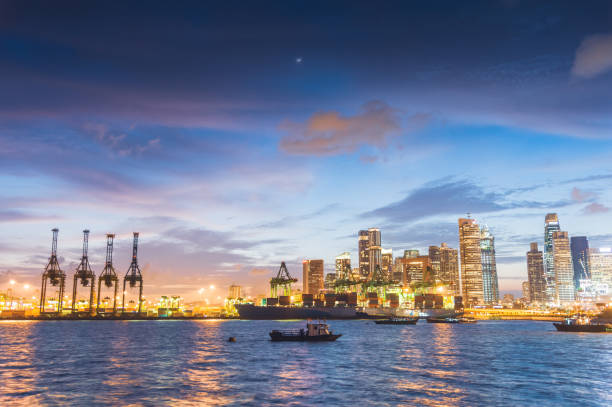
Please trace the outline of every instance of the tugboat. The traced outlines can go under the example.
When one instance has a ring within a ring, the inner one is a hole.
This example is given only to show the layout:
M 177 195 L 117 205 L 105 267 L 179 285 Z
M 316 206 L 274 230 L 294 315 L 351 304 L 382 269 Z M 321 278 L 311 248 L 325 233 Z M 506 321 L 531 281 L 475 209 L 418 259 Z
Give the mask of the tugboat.
M 562 323 L 553 323 L 557 331 L 570 332 L 612 332 L 612 324 L 592 322 L 587 316 L 577 316 L 577 317 L 565 319 Z
M 373 321 L 377 324 L 392 325 L 415 325 L 418 321 L 419 317 L 406 318 L 396 317 L 392 317 L 394 318 L 383 319 Z
M 339 338 L 342 334 L 333 334 L 329 329 L 328 325 L 324 323 L 320 323 L 307 322 L 306 329 L 282 330 L 272 330 L 269 334 L 272 341 L 334 341 Z

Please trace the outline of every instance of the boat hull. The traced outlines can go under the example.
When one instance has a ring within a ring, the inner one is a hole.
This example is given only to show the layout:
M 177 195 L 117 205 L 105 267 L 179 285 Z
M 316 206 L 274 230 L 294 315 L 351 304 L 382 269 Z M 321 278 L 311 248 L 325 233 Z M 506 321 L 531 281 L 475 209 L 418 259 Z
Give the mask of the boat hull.
M 257 306 L 250 304 L 237 304 L 236 307 L 241 319 L 258 320 L 281 320 L 304 319 L 357 319 L 364 318 L 364 314 L 360 313 L 354 307 L 294 307 L 272 306 Z
M 379 320 L 373 321 L 377 324 L 382 325 L 414 325 L 417 323 L 418 319 L 416 317 L 415 319 L 405 320 L 400 321 L 386 320 Z
M 325 342 L 334 341 L 343 335 L 340 334 L 318 335 L 317 336 L 299 335 L 285 335 L 278 333 L 274 332 L 270 333 L 271 341 L 280 342 Z
M 583 325 L 575 324 L 575 325 L 560 323 L 553 323 L 557 331 L 568 332 L 610 332 L 607 330 L 612 329 L 612 324 L 593 324 Z

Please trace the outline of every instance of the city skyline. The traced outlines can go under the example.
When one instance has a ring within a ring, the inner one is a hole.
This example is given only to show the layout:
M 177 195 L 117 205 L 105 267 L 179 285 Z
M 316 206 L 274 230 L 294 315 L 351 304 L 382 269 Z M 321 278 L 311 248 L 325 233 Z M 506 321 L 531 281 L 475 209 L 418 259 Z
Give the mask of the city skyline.
M 569 1 L 565 5 L 488 2 L 379 6 L 314 4 L 299 14 L 288 5 L 196 6 L 188 12 L 151 3 L 146 10 L 128 3 L 120 6 L 71 4 L 68 12 L 44 2 L 31 5 L 2 3 L 0 29 L 5 38 L 0 116 L 0 291 L 13 279 L 37 288 L 50 252 L 49 230 L 59 227 L 58 258 L 69 279 L 80 262 L 82 229 L 91 229 L 89 261 L 97 276 L 104 266 L 106 233 L 115 233 L 115 268 L 122 275 L 130 265 L 132 231 L 140 232 L 140 258 L 147 294 L 200 298 L 200 287 L 237 285 L 261 293 L 282 260 L 297 278 L 304 259 L 324 259 L 326 272 L 332 272 L 336 255 L 350 251 L 353 268 L 358 264 L 356 234 L 373 226 L 381 230 L 382 250 L 394 249 L 394 257 L 406 249 L 426 250 L 443 242 L 458 250 L 457 219 L 469 212 L 494 235 L 499 292 L 520 293 L 527 274 L 525 255 L 533 241 L 545 252 L 542 228 L 544 214 L 556 212 L 569 236 L 587 236 L 591 248 L 612 247 L 612 166 L 612 104 L 607 91 L 612 85 L 611 39 L 606 2 L 592 2 L 589 10 Z

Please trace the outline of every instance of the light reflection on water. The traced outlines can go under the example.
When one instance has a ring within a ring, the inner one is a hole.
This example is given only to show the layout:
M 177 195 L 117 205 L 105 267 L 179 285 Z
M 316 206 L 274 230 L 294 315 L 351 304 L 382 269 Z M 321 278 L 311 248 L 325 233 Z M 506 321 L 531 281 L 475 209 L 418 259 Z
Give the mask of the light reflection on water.
M 464 406 L 483 405 L 567 405 L 598 406 L 611 405 L 612 335 L 557 333 L 549 322 L 488 322 L 462 325 L 428 324 L 421 322 L 415 326 L 380 326 L 368 321 L 331 321 L 332 329 L 344 335 L 335 343 L 271 343 L 268 336 L 270 329 L 297 327 L 303 322 L 257 321 L 220 321 L 86 321 L 0 322 L 0 405 L 22 406 L 67 404 L 78 405 L 327 405 L 350 406 L 399 405 Z M 237 343 L 227 343 L 228 336 L 236 336 Z

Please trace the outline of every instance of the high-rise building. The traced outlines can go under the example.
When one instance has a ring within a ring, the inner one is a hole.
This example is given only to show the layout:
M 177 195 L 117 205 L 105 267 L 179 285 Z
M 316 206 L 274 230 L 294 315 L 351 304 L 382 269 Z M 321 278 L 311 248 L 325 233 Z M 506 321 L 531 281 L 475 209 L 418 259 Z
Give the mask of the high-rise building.
M 350 277 L 345 274 L 351 271 L 351 257 L 349 252 L 344 252 L 335 257 L 335 270 L 336 278 L 340 279 L 344 279 Z
M 385 248 L 381 249 L 381 268 L 383 272 L 384 273 L 390 278 L 392 278 L 393 274 L 393 253 L 392 249 L 383 249 Z
M 612 295 L 612 251 L 608 248 L 593 248 L 589 250 L 589 266 L 591 274 L 591 281 L 596 287 L 597 294 L 602 295 Z
M 530 293 L 529 283 L 528 281 L 524 281 L 522 284 L 522 290 L 523 298 L 526 303 L 530 303 L 531 302 Z
M 553 265 L 553 233 L 560 230 L 560 226 L 557 214 L 555 213 L 548 213 L 545 217 L 544 249 L 543 257 L 544 261 L 544 269 L 547 287 L 546 289 L 548 301 L 554 302 L 556 300 L 555 295 L 556 287 L 555 280 L 555 273 Z
M 441 263 L 440 248 L 437 246 L 429 246 L 428 250 L 428 254 L 431 266 L 432 272 L 435 277 L 435 278 L 439 279 L 440 269 L 441 266 L 440 261 Z
M 571 253 L 573 266 L 573 276 L 574 286 L 577 291 L 580 287 L 580 280 L 585 280 L 590 279 L 589 266 L 588 262 L 589 258 L 588 251 L 589 247 L 587 237 L 583 236 L 572 236 L 570 240 Z
M 405 258 L 403 257 L 396 257 L 394 260 L 392 279 L 399 282 L 400 284 L 404 285 L 406 284 L 405 277 Z
M 415 249 L 410 249 L 408 250 L 404 250 L 404 258 L 415 258 L 419 256 L 419 250 Z
M 459 230 L 460 258 L 461 258 L 461 273 L 462 291 L 464 299 L 464 303 L 468 305 L 476 305 L 484 303 L 483 283 L 480 243 L 480 229 L 474 218 L 461 218 L 458 220 Z
M 358 241 L 359 263 L 359 270 L 361 278 L 367 278 L 369 274 L 370 269 L 369 264 L 369 236 L 367 230 L 359 230 Z
M 229 288 L 228 298 L 231 299 L 236 299 L 241 298 L 241 286 L 237 285 L 230 285 Z
M 308 294 L 312 294 L 317 295 L 321 293 L 324 289 L 324 260 L 303 260 L 303 293 Z
M 368 242 L 369 246 L 368 248 L 369 266 L 369 270 L 368 277 L 371 277 L 374 273 L 377 266 L 382 268 L 382 257 L 381 238 L 381 234 L 379 229 L 375 228 L 369 228 L 368 231 Z
M 334 273 L 329 273 L 325 275 L 324 286 L 325 290 L 328 291 L 333 292 L 335 283 L 336 281 L 336 276 L 338 276 Z
M 419 256 L 417 257 L 404 259 L 405 265 L 405 273 L 404 281 L 408 284 L 420 283 L 425 282 L 432 282 L 431 264 L 428 256 Z
M 575 296 L 575 292 L 573 280 L 573 273 L 572 260 L 568 233 L 563 231 L 557 231 L 553 233 L 553 263 L 555 279 L 555 302 L 558 304 L 566 304 L 574 301 Z
M 496 267 L 496 262 L 494 240 L 494 236 L 489 231 L 486 225 L 481 228 L 480 241 L 481 260 L 482 270 L 483 294 L 485 304 L 497 304 L 499 300 L 499 294 L 498 279 Z
M 456 249 L 450 249 L 446 243 L 442 243 L 440 247 L 436 246 L 429 246 L 428 252 L 431 265 L 432 272 L 436 280 L 438 280 L 446 286 L 449 293 L 455 295 L 460 295 L 460 286 L 458 268 L 458 253 Z
M 528 278 L 531 302 L 542 304 L 546 303 L 549 300 L 547 294 L 547 285 L 544 271 L 543 254 L 538 249 L 537 241 L 530 244 L 530 250 L 527 254 L 527 262 Z

